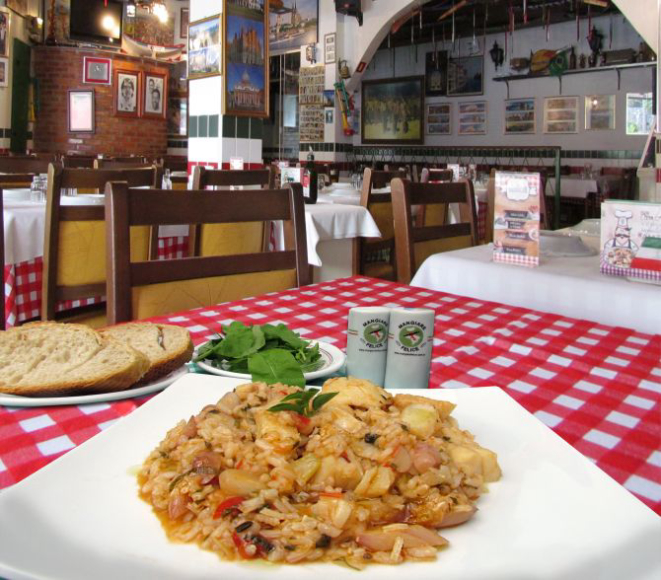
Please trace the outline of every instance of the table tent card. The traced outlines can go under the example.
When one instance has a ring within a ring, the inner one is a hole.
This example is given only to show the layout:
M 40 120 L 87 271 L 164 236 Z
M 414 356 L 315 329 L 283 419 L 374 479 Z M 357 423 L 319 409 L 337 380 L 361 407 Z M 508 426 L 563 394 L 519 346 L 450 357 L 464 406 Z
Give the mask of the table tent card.
M 281 167 L 281 185 L 284 186 L 290 183 L 302 183 L 302 169 L 299 167 Z
M 600 244 L 601 250 L 600 271 L 606 274 L 620 276 L 652 282 L 661 283 L 661 204 L 655 203 L 615 200 L 608 200 L 601 204 L 601 233 Z
M 495 172 L 494 222 L 494 238 L 493 261 L 503 262 L 531 267 L 539 266 L 540 197 L 541 189 L 541 179 L 538 173 Z

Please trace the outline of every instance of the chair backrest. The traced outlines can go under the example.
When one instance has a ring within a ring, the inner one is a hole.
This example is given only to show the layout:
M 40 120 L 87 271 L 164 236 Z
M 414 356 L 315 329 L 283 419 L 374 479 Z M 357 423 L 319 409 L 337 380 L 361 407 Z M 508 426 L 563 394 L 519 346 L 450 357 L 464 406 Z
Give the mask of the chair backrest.
M 109 322 L 114 323 L 233 300 L 268 292 L 309 284 L 310 273 L 307 258 L 304 205 L 301 187 L 294 184 L 286 189 L 270 190 L 247 190 L 240 196 L 228 191 L 190 190 L 185 195 L 172 191 L 129 189 L 125 183 L 110 183 L 106 195 L 106 214 L 108 222 L 107 293 Z M 291 249 L 248 254 L 183 258 L 132 263 L 129 256 L 131 248 L 128 234 L 130 226 L 151 226 L 177 224 L 182 222 L 222 224 L 274 220 L 286 220 L 292 223 Z
M 94 159 L 94 168 L 99 169 L 126 169 L 150 167 L 153 165 L 149 163 L 143 158 L 138 157 L 134 158 L 112 159 Z
M 0 173 L 27 174 L 38 174 L 47 173 L 50 161 L 46 159 L 41 159 L 34 157 L 20 157 L 2 156 L 0 159 Z
M 195 224 L 191 226 L 189 238 L 189 255 L 196 256 L 226 255 L 236 253 L 238 248 L 243 253 L 252 253 L 265 249 L 268 242 L 266 232 L 269 224 L 262 222 L 253 223 L 213 224 Z M 268 189 L 274 189 L 275 169 L 271 166 L 265 169 L 253 170 L 224 170 L 208 169 L 203 166 L 194 166 L 193 171 L 193 190 L 202 190 L 208 187 L 214 187 L 222 189 L 239 186 L 256 186 Z M 234 192 L 239 197 L 244 192 Z
M 392 280 L 396 280 L 396 267 L 392 202 L 391 193 L 374 193 L 374 189 L 382 189 L 390 185 L 392 179 L 396 177 L 403 177 L 403 173 L 395 171 L 374 170 L 366 167 L 363 174 L 363 181 L 360 204 L 370 212 L 381 233 L 381 238 L 376 240 L 357 237 L 354 243 L 354 268 L 356 274 L 367 275 Z
M 63 166 L 66 168 L 86 168 L 90 169 L 95 167 L 96 156 L 70 155 L 72 156 L 65 156 L 62 161 Z
M 14 173 L 10 174 L 0 174 L 0 189 L 13 189 L 30 187 L 35 174 L 29 173 L 23 174 Z
M 188 161 L 187 157 L 183 156 L 169 156 L 167 155 L 162 157 L 160 163 L 164 169 L 169 169 L 172 171 L 188 171 Z
M 157 168 L 122 170 L 105 170 L 64 168 L 51 164 L 48 171 L 48 178 L 43 267 L 41 316 L 43 320 L 54 320 L 57 303 L 63 300 L 74 300 L 103 295 L 105 291 L 105 205 L 61 205 L 61 189 L 83 189 L 104 191 L 107 182 L 122 180 L 133 186 L 155 186 L 157 177 Z M 143 229 L 130 232 L 136 241 L 135 259 L 157 256 L 157 232 Z M 142 246 L 138 250 L 138 238 Z
M 454 176 L 454 172 L 450 169 L 443 169 L 429 168 L 427 176 L 427 181 L 432 182 L 448 182 L 453 181 Z
M 392 190 L 398 282 L 409 283 L 420 264 L 431 254 L 477 244 L 477 218 L 473 188 L 470 180 L 461 180 L 457 182 L 416 184 L 410 181 L 397 178 L 392 181 Z M 430 226 L 424 225 L 415 225 L 412 206 L 442 205 L 455 204 L 459 204 L 458 222 Z

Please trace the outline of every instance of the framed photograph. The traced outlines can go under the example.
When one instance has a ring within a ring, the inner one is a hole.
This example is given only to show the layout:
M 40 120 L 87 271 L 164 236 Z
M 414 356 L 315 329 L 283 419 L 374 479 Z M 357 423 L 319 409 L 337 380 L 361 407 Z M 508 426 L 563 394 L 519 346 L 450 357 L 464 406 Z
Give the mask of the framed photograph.
M 334 122 L 334 109 L 330 108 L 326 108 L 328 109 L 325 109 L 325 123 L 328 124 L 332 125 Z
M 268 31 L 269 51 L 272 56 L 289 52 L 299 51 L 301 46 L 316 43 L 318 39 L 318 24 L 319 0 L 283 0 L 270 6 L 268 21 Z M 238 2 L 242 0 L 228 0 L 228 4 L 232 1 Z
M 223 114 L 250 117 L 268 117 L 269 91 L 268 72 L 268 2 L 264 0 L 227 0 L 224 12 L 224 52 L 225 66 Z
M 615 110 L 616 104 L 616 95 L 587 95 L 585 98 L 585 126 L 586 130 L 612 130 L 616 128 Z
M 8 42 L 10 37 L 9 33 L 10 21 L 10 15 L 8 12 L 0 10 L 0 57 L 8 55 Z
M 447 96 L 455 96 L 482 95 L 484 91 L 483 80 L 483 55 L 450 58 L 448 62 L 447 79 Z
M 563 97 L 546 97 L 544 100 L 544 117 L 543 132 L 549 134 L 566 134 L 578 132 L 578 103 L 579 97 L 575 96 Z
M 654 109 L 653 94 L 650 92 L 646 93 L 626 93 L 626 135 L 648 135 L 654 126 Z
M 188 78 L 192 79 L 222 74 L 222 49 L 221 45 L 222 35 L 222 19 L 221 14 L 191 23 L 188 30 Z
M 94 89 L 86 90 L 68 90 L 68 132 L 73 133 L 93 133 L 95 129 L 95 124 Z
M 140 77 L 140 73 L 135 71 L 116 69 L 114 71 L 114 107 L 116 116 L 133 117 L 138 117 L 139 113 L 139 97 L 141 88 Z
M 429 135 L 448 135 L 452 133 L 451 103 L 438 103 L 434 104 L 428 104 L 426 110 L 426 133 Z
M 361 125 L 362 143 L 367 144 L 383 144 L 387 143 L 402 144 L 423 144 L 424 76 L 382 80 L 366 81 L 362 83 L 362 105 Z
M 475 101 L 473 102 L 463 102 L 458 104 L 458 135 L 482 135 L 487 133 L 487 101 Z
M 432 52 L 426 53 L 425 74 L 425 92 L 426 96 L 443 96 L 447 94 L 448 74 L 448 53 L 445 51 L 437 51 L 436 53 Z
M 166 114 L 168 77 L 166 73 L 143 72 L 142 87 L 141 116 L 155 118 L 165 118 Z
M 85 56 L 84 59 L 83 83 L 88 84 L 103 84 L 107 85 L 111 84 L 111 79 L 112 63 L 111 59 Z
M 179 36 L 182 38 L 187 38 L 188 34 L 189 22 L 189 8 L 180 8 L 180 27 Z
M 504 134 L 532 134 L 536 132 L 535 105 L 535 98 L 526 98 L 524 99 L 510 99 L 504 101 Z
M 332 64 L 336 62 L 336 33 L 329 33 L 324 36 L 324 64 Z
M 0 58 L 0 88 L 4 88 L 8 87 L 8 58 Z

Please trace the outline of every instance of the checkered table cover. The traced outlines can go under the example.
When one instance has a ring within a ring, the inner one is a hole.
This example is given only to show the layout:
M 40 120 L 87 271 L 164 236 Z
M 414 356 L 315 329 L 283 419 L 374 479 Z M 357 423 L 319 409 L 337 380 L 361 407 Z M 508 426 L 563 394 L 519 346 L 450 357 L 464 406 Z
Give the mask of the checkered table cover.
M 7 329 L 19 323 L 39 317 L 41 304 L 43 262 L 42 257 L 38 257 L 33 260 L 5 266 L 4 277 L 5 316 Z M 188 245 L 188 236 L 160 238 L 158 252 L 159 258 L 180 258 L 187 255 Z M 101 302 L 104 297 L 91 297 L 86 299 L 60 302 L 57 307 L 58 311 L 85 306 Z
M 221 324 L 237 319 L 248 323 L 283 322 L 306 337 L 328 341 L 343 349 L 346 344 L 346 323 L 349 307 L 377 305 L 432 308 L 437 311 L 430 387 L 458 388 L 497 385 L 661 516 L 661 337 L 574 319 L 362 277 L 354 277 L 153 319 L 187 327 L 197 345 L 212 336 Z M 0 488 L 14 484 L 136 409 L 146 398 L 91 405 L 18 409 L 0 407 Z

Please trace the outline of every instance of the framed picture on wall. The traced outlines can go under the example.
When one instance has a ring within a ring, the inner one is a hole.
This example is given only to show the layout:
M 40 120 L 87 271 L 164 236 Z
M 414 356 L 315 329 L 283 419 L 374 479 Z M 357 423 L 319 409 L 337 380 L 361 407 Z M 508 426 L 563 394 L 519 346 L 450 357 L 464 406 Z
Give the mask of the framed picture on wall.
M 221 46 L 222 32 L 222 20 L 221 15 L 217 15 L 191 23 L 188 30 L 188 78 L 192 79 L 222 74 L 222 50 Z
M 188 34 L 189 22 L 189 8 L 180 8 L 180 30 L 179 34 L 181 38 L 187 38 Z
M 224 51 L 225 67 L 223 109 L 223 114 L 250 117 L 268 117 L 269 95 L 268 68 L 268 1 L 260 0 L 247 3 L 242 0 L 226 0 L 224 14 Z
M 85 90 L 68 90 L 68 132 L 73 133 L 93 133 L 95 129 L 94 116 L 95 118 L 94 97 L 94 89 L 89 89 Z
M 166 113 L 168 74 L 149 72 L 143 73 L 142 88 L 142 96 L 141 107 L 142 117 L 161 118 L 165 118 Z
M 271 55 L 277 55 L 289 52 L 298 52 L 301 46 L 316 43 L 318 39 L 319 5 L 319 0 L 283 0 L 285 1 L 273 3 L 269 10 L 267 41 L 269 45 L 269 51 Z M 227 5 L 244 2 L 246 0 L 227 0 Z M 257 0 L 261 3 L 265 0 Z
M 0 58 L 0 88 L 4 88 L 8 87 L 8 58 Z
M 572 96 L 566 97 L 548 97 L 544 99 L 544 123 L 543 127 L 544 133 L 551 134 L 565 134 L 578 132 L 578 96 Z
M 523 99 L 510 99 L 504 101 L 504 134 L 528 134 L 535 133 L 536 128 L 535 123 L 535 98 L 527 98 Z
M 111 77 L 112 63 L 111 59 L 106 58 L 90 57 L 84 56 L 83 81 L 86 84 L 104 84 L 109 85 L 111 82 Z
M 362 100 L 361 131 L 363 144 L 383 144 L 387 143 L 404 144 L 421 144 L 423 140 L 424 76 L 382 80 L 368 81 L 362 82 Z
M 654 125 L 654 106 L 653 95 L 650 91 L 649 93 L 626 93 L 626 135 L 649 135 Z
M 334 64 L 336 61 L 336 33 L 329 33 L 324 36 L 324 64 Z
M 482 95 L 484 91 L 483 78 L 483 55 L 450 58 L 448 62 L 447 81 L 447 96 L 455 96 Z
M 8 42 L 10 37 L 9 33 L 10 21 L 10 15 L 7 11 L 0 10 L 0 56 L 8 56 Z
M 458 104 L 458 135 L 482 135 L 487 133 L 487 105 L 486 101 L 475 101 L 473 102 L 463 102 Z
M 128 70 L 114 69 L 114 107 L 116 116 L 133 117 L 138 117 L 139 113 L 139 97 L 141 88 L 140 79 L 140 73 Z
M 616 126 L 615 112 L 616 102 L 616 95 L 587 95 L 585 98 L 585 126 L 586 130 L 613 130 Z
M 442 96 L 447 94 L 448 72 L 448 55 L 447 51 L 437 51 L 437 53 L 431 52 L 426 53 L 425 74 L 425 92 L 426 96 Z
M 451 103 L 439 103 L 435 104 L 427 104 L 426 127 L 426 133 L 429 135 L 448 135 L 452 133 Z

